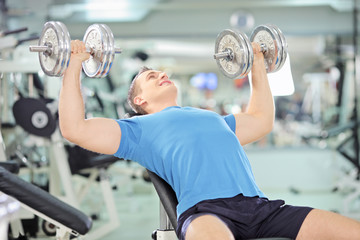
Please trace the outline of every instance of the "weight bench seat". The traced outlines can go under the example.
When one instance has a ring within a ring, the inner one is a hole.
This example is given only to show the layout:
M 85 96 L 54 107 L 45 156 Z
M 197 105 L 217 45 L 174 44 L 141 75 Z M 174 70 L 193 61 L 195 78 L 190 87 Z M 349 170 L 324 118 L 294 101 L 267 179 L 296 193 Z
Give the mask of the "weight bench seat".
M 92 226 L 92 220 L 85 214 L 73 207 L 65 203 L 43 190 L 11 173 L 2 167 L 0 167 L 0 191 L 14 198 L 20 202 L 58 222 L 82 235 L 88 233 Z
M 173 226 L 175 230 L 177 226 L 177 216 L 176 209 L 178 202 L 176 195 L 172 188 L 166 181 L 161 178 L 156 174 L 148 170 L 147 170 L 150 178 L 159 196 L 161 202 L 165 210 L 170 222 L 172 226 Z M 251 239 L 254 240 L 292 240 L 288 238 L 259 238 L 257 239 Z
M 176 195 L 171 186 L 165 181 L 156 174 L 148 170 L 147 169 L 150 178 L 156 190 L 161 202 L 162 203 L 170 221 L 175 230 L 177 227 L 177 216 L 176 209 L 178 202 Z

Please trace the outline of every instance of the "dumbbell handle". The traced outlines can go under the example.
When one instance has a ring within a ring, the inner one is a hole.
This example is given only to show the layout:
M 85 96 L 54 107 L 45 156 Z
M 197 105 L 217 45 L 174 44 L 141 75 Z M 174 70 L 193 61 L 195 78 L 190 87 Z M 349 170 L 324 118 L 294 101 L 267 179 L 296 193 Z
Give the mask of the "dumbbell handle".
M 220 53 L 218 53 L 214 54 L 214 59 L 229 58 L 232 60 L 233 56 L 233 54 L 231 50 L 230 49 L 226 49 L 226 50 Z
M 29 46 L 30 53 L 31 52 L 45 52 L 49 50 L 50 50 L 52 49 L 48 46 L 34 46 L 33 45 Z
M 268 50 L 268 48 L 266 44 L 262 43 L 260 44 L 261 50 L 262 53 L 266 53 Z
M 225 51 L 223 52 L 214 54 L 214 59 L 218 59 L 225 58 L 230 56 L 230 51 Z
M 230 58 L 231 61 L 233 57 L 233 53 L 230 49 L 226 49 L 226 50 L 220 53 L 218 53 L 214 54 L 214 59 L 229 58 Z M 267 52 L 268 49 L 266 45 L 262 43 L 263 44 L 260 44 L 262 54 L 263 53 Z
M 29 46 L 30 53 L 31 52 L 42 52 L 51 51 L 52 49 L 51 47 L 47 46 Z M 93 48 L 86 47 L 86 52 L 91 53 L 89 54 L 93 54 L 94 53 Z M 114 49 L 116 54 L 118 54 L 122 53 L 122 49 L 120 48 L 116 48 Z

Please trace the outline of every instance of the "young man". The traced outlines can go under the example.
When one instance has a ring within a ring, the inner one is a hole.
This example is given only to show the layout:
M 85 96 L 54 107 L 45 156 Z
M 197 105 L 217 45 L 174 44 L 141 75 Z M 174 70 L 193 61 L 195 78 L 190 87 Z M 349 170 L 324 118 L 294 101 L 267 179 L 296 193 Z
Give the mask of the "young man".
M 180 239 L 246 239 L 260 237 L 286 237 L 295 239 L 360 239 L 360 222 L 329 212 L 310 208 L 285 205 L 283 200 L 269 201 L 257 186 L 254 180 L 250 165 L 242 146 L 261 138 L 271 131 L 274 120 L 274 104 L 267 78 L 262 54 L 258 45 L 253 44 L 254 54 L 254 62 L 252 70 L 252 91 L 247 112 L 223 117 L 213 112 L 187 107 L 178 107 L 177 102 L 177 88 L 164 72 L 144 68 L 135 78 L 129 92 L 129 98 L 134 109 L 145 115 L 128 119 L 118 120 L 99 118 L 85 119 L 83 99 L 80 90 L 81 63 L 89 57 L 82 42 L 75 39 L 72 43 L 72 53 L 70 62 L 63 79 L 59 107 L 61 133 L 66 139 L 86 149 L 105 154 L 111 154 L 135 161 L 157 174 L 170 184 L 176 193 L 179 203 L 177 208 L 178 218 L 178 226 L 177 233 Z

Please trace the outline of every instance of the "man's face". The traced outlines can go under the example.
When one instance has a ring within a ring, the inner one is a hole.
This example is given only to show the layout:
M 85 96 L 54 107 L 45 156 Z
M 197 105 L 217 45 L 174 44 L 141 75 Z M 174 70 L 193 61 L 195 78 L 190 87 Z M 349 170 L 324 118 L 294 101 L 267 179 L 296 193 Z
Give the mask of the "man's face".
M 176 101 L 177 97 L 177 89 L 175 85 L 168 77 L 165 72 L 158 71 L 154 70 L 148 70 L 139 75 L 136 81 L 137 86 L 140 91 L 136 98 L 138 97 L 142 100 L 149 104 L 153 103 L 157 101 Z M 135 103 L 139 105 L 139 104 L 135 99 Z

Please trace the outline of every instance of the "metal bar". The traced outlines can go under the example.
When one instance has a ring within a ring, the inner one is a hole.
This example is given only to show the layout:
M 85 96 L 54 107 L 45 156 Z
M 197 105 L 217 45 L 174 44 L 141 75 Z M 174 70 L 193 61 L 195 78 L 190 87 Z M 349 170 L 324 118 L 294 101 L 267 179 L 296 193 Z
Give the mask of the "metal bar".
M 30 53 L 31 52 L 51 52 L 51 47 L 47 46 L 36 46 L 33 45 L 29 46 Z M 94 52 L 95 52 L 93 48 L 87 47 L 86 48 L 86 52 L 91 53 L 89 54 L 94 54 Z M 115 53 L 118 54 L 122 53 L 123 50 L 120 48 L 115 48 Z
M 214 54 L 214 59 L 219 59 L 229 57 L 231 56 L 231 52 L 229 51 L 224 51 L 226 52 L 218 53 Z
M 25 31 L 29 30 L 28 29 L 27 27 L 22 27 L 24 28 L 21 28 L 13 30 L 7 30 L 0 33 L 1 38 L 3 36 L 5 36 L 10 34 L 14 34 L 19 33 Z
M 50 50 L 52 49 L 48 46 L 32 46 L 34 45 L 30 46 L 29 47 L 30 52 L 45 52 Z
M 86 48 L 86 52 L 87 52 L 93 55 L 95 54 L 95 50 L 93 48 L 87 47 Z M 115 52 L 115 54 L 119 54 L 122 53 L 123 50 L 120 48 L 114 48 Z
M 160 200 L 160 228 L 158 229 L 163 230 L 168 230 L 173 229 L 173 227 L 167 214 L 165 209 L 163 205 Z

